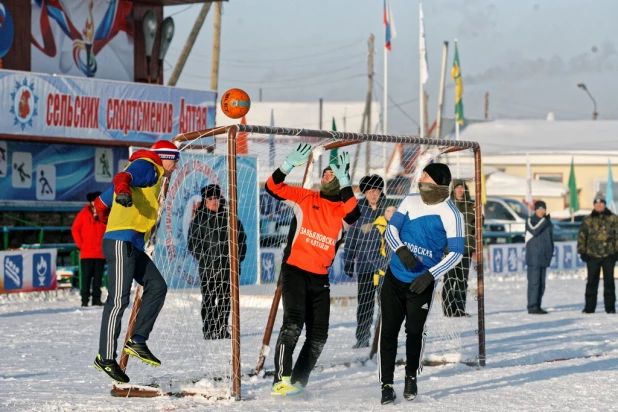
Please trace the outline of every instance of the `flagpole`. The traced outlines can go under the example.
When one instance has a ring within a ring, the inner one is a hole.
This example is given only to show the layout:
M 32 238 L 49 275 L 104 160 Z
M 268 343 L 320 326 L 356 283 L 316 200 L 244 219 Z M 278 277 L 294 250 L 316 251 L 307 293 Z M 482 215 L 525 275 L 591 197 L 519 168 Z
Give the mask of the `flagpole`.
M 423 68 L 424 70 L 423 61 L 424 56 L 419 48 L 419 107 L 420 135 L 421 138 L 425 137 L 424 118 L 424 97 L 423 74 Z M 420 43 L 422 40 L 423 31 L 422 8 L 422 3 L 419 3 L 419 46 L 423 47 Z
M 384 45 L 384 94 L 382 110 L 382 134 L 387 134 L 388 126 L 388 49 Z M 384 38 L 386 38 L 386 25 L 384 25 Z
M 455 119 L 456 131 L 455 129 L 456 135 L 456 140 L 460 140 L 460 126 L 459 122 L 457 118 L 457 111 L 456 109 Z M 461 165 L 460 164 L 460 151 L 458 151 L 457 154 L 457 171 L 458 177 L 461 177 L 460 172 Z M 457 45 L 458 41 L 459 40 L 455 39 L 455 50 L 457 50 Z

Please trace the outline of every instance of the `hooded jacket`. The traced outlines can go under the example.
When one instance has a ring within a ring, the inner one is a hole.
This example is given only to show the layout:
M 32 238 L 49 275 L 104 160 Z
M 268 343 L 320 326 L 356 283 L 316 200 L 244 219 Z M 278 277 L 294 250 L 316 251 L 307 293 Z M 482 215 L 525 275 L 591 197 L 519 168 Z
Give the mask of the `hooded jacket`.
M 229 258 L 229 212 L 222 204 L 216 212 L 209 209 L 202 202 L 196 212 L 189 229 L 188 244 L 189 252 L 198 260 L 202 272 L 213 272 L 225 268 L 229 269 L 230 265 Z M 242 262 L 245 258 L 247 250 L 246 235 L 243 226 L 239 218 L 238 223 L 238 245 L 239 261 Z
M 80 252 L 80 259 L 104 259 L 102 248 L 102 240 L 107 226 L 94 216 L 90 204 L 87 204 L 77 215 L 71 229 L 72 234 L 74 241 Z

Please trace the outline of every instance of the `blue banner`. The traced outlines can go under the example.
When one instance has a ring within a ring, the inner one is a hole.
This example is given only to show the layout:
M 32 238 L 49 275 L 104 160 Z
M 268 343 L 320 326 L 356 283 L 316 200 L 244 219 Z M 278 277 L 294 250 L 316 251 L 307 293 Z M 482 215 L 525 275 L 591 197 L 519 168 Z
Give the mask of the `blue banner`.
M 94 191 L 104 191 L 111 185 L 114 175 L 125 167 L 128 161 L 128 148 L 108 148 L 72 145 L 29 143 L 9 141 L 0 141 L 0 200 L 23 201 L 79 201 L 86 202 L 86 193 Z
M 216 92 L 193 90 L 137 83 L 127 83 L 63 76 L 56 76 L 16 71 L 0 70 L 0 129 L 3 134 L 58 138 L 69 138 L 151 143 L 161 139 L 170 139 L 178 134 L 215 127 Z
M 527 269 L 525 261 L 525 251 L 526 247 L 524 243 L 515 243 L 517 244 L 489 245 L 489 257 L 488 266 L 490 274 L 495 274 L 506 275 L 518 273 L 525 273 Z M 587 266 L 577 255 L 577 242 L 573 241 L 571 242 L 554 242 L 554 255 L 548 271 L 557 270 L 576 270 Z
M 218 184 L 222 190 L 222 197 L 228 201 L 228 174 L 227 157 L 209 154 L 188 154 L 182 153 L 178 170 L 172 175 L 158 232 L 153 258 L 166 280 L 169 288 L 197 287 L 201 283 L 197 262 L 189 252 L 187 246 L 188 231 L 196 209 L 201 200 L 201 188 L 212 183 Z M 257 158 L 250 156 L 237 156 L 238 194 L 238 215 L 246 233 L 247 254 L 241 265 L 240 285 L 258 284 L 259 210 L 258 203 Z

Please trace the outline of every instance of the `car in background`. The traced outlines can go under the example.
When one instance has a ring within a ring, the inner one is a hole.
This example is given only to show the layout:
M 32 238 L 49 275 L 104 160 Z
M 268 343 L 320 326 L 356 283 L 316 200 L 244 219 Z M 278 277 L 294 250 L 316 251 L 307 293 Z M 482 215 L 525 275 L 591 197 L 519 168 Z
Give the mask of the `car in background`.
M 524 243 L 525 222 L 529 215 L 533 213 L 523 202 L 514 199 L 498 197 L 488 197 L 484 209 L 484 221 L 483 228 L 485 236 L 490 244 L 497 243 Z

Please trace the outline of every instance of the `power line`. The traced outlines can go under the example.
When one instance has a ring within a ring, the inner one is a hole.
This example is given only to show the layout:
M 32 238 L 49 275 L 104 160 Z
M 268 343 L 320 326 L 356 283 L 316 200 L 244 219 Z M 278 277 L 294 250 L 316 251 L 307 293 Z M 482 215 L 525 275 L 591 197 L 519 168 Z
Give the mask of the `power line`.
M 400 103 L 397 103 L 389 94 L 388 99 L 401 113 L 419 127 L 421 125 L 413 118 L 407 113 L 402 108 Z M 383 86 L 375 78 L 373 80 L 379 88 L 383 90 Z M 409 102 L 415 101 L 419 101 L 419 99 L 416 99 Z M 390 107 L 392 106 L 387 106 Z

